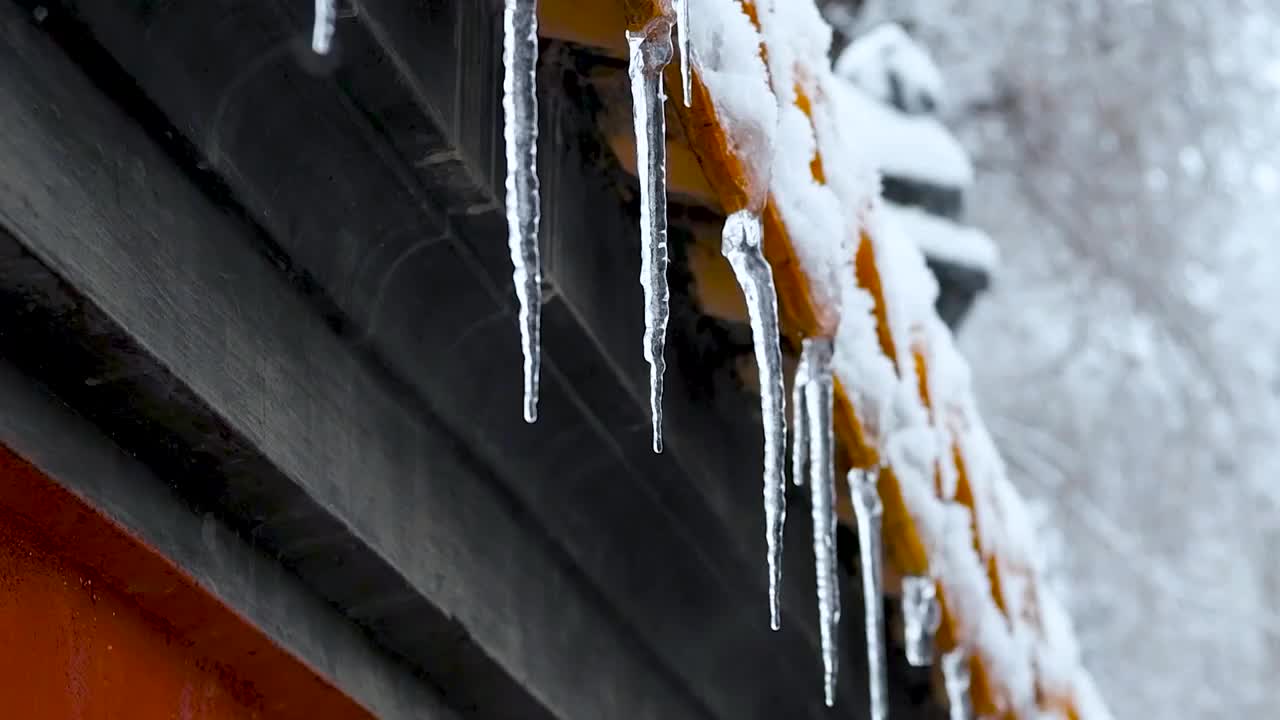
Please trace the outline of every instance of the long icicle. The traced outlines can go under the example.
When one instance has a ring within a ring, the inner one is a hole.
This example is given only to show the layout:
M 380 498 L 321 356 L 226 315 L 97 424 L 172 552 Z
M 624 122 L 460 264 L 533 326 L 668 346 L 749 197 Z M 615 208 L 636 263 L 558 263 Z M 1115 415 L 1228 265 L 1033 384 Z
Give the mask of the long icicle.
M 315 0 L 315 5 L 312 38 L 312 48 L 315 53 L 325 55 L 329 53 L 336 26 L 337 12 L 337 0 Z
M 905 648 L 908 663 L 914 667 L 925 667 L 932 664 L 934 657 L 934 639 L 941 622 L 941 612 L 936 593 L 936 587 L 933 580 L 926 576 L 906 576 L 902 582 L 902 604 L 904 624 Z
M 808 369 L 804 390 L 804 403 L 807 415 L 809 445 L 808 458 L 816 579 L 824 673 L 824 695 L 827 706 L 834 706 L 838 662 L 836 632 L 838 621 L 839 587 L 836 581 L 835 525 L 836 521 L 834 474 L 834 439 L 833 416 L 834 391 L 831 370 L 833 344 L 830 338 L 810 338 L 803 341 L 802 362 Z
M 690 9 L 690 0 L 672 0 L 677 20 L 679 50 L 680 54 L 683 103 L 687 107 L 692 107 L 692 71 Z
M 944 681 L 949 707 L 949 720 L 972 720 L 974 714 L 970 693 L 970 670 L 968 654 L 963 647 L 959 647 L 943 655 L 942 662 Z
M 780 604 L 779 593 L 782 571 L 782 549 L 786 510 L 784 458 L 786 439 L 785 383 L 783 375 L 777 296 L 772 270 L 763 253 L 763 228 L 760 216 L 749 210 L 739 210 L 726 219 L 722 236 L 722 253 L 729 261 L 746 300 L 752 331 L 754 349 L 760 382 L 761 409 L 764 432 L 764 502 L 769 580 L 770 621 L 772 630 L 780 630 Z
M 887 663 L 885 645 L 885 627 L 883 603 L 882 538 L 882 522 L 883 508 L 876 485 L 876 474 L 855 468 L 848 475 L 849 488 L 858 528 L 862 570 L 871 711 L 871 720 L 885 720 L 888 715 Z
M 810 374 L 807 357 L 802 353 L 793 381 L 792 396 L 792 479 L 795 486 L 804 486 L 805 476 L 810 441 L 807 404 L 805 400 L 805 388 L 809 381 Z
M 506 206 L 510 252 L 514 268 L 513 279 L 519 305 L 519 321 L 524 362 L 524 384 L 523 411 L 526 422 L 536 422 L 541 359 L 540 346 L 542 283 L 539 242 L 540 206 L 540 189 L 537 171 L 538 110 L 536 72 L 538 57 L 537 0 L 506 0 L 504 18 L 504 130 L 507 166 L 506 183 Z
M 641 248 L 642 256 L 641 283 L 644 291 L 645 317 L 644 357 L 650 366 L 650 397 L 653 427 L 653 450 L 660 453 L 663 448 L 663 386 L 665 341 L 669 315 L 669 291 L 666 278 L 668 262 L 666 177 L 666 154 L 663 71 L 672 59 L 671 20 L 663 16 L 653 19 L 641 32 L 627 32 L 630 55 L 629 73 L 631 82 L 634 130 L 637 148 L 637 166 L 641 192 Z

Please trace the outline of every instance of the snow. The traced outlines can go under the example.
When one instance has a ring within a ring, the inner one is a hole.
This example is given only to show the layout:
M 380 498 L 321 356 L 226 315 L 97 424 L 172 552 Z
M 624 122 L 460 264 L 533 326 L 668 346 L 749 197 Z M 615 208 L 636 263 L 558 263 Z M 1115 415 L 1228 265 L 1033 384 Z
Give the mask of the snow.
M 861 197 L 869 201 L 878 190 L 878 182 L 870 165 L 861 166 L 865 172 L 855 175 L 862 185 L 843 189 L 858 195 L 843 195 L 835 185 L 829 163 L 824 165 L 827 183 L 815 179 L 810 160 L 819 154 L 819 142 L 835 133 L 820 134 L 823 129 L 835 126 L 819 114 L 826 107 L 819 101 L 825 94 L 825 78 L 821 73 L 797 72 L 797 68 L 826 68 L 831 31 L 811 3 L 801 2 L 762 15 L 762 32 L 769 48 L 769 73 L 779 94 L 778 125 L 772 156 L 772 199 L 792 235 L 792 245 L 805 270 L 816 306 L 828 309 L 829 316 L 819 319 L 833 333 L 839 321 L 841 304 L 853 273 L 853 261 L 857 247 L 856 218 L 861 204 L 851 199 Z M 816 113 L 812 119 L 797 106 L 797 89 L 805 93 Z M 860 155 L 851 152 L 845 156 L 854 164 Z
M 839 620 L 839 585 L 837 581 L 836 546 L 836 531 L 837 519 L 835 501 L 833 412 L 834 390 L 831 372 L 832 346 L 829 338 L 808 338 L 803 341 L 802 363 L 806 368 L 802 407 L 795 411 L 806 413 L 809 445 L 807 454 L 808 464 L 816 580 L 824 674 L 824 695 L 827 706 L 834 706 L 838 653 L 836 631 Z
M 897 351 L 898 371 L 916 393 L 914 361 L 910 353 L 921 343 L 916 342 L 916 334 L 923 319 L 934 316 L 934 306 L 939 290 L 936 278 L 926 265 L 923 256 L 912 241 L 885 211 L 886 204 L 878 203 L 865 217 L 865 223 L 881 279 L 881 290 L 885 301 L 890 333 Z M 923 417 L 916 422 L 926 422 Z
M 885 720 L 888 716 L 888 684 L 885 642 L 885 623 L 883 601 L 883 558 L 882 523 L 883 509 L 874 473 L 858 469 L 849 471 L 848 484 L 857 524 L 861 559 L 863 593 L 864 597 L 866 650 L 869 677 L 870 717 L 874 720 Z
M 1007 620 L 995 603 L 983 563 L 973 546 L 972 515 L 966 507 L 940 500 L 935 494 L 931 480 L 931 461 L 924 448 L 932 443 L 932 435 L 927 432 L 900 433 L 887 443 L 889 460 L 898 476 L 904 499 L 926 550 L 931 571 L 935 574 L 955 618 L 958 631 L 966 649 L 988 666 L 1008 709 L 1023 715 L 1034 706 L 1035 684 L 1030 658 L 1018 648 Z
M 1099 693 L 1091 676 L 1082 669 L 1078 668 L 1074 679 L 1075 694 L 1074 698 L 1080 720 L 1113 720 L 1113 716 L 1104 700 Z
M 1036 538 L 1028 508 L 1009 481 L 1004 465 L 985 426 L 976 421 L 976 406 L 966 380 L 967 373 L 955 367 L 963 362 L 948 341 L 938 339 L 935 344 L 934 362 L 943 377 L 953 378 L 946 385 L 948 397 L 944 400 L 963 421 L 954 428 L 957 443 L 968 463 L 968 475 L 974 500 L 974 520 L 978 546 L 984 559 L 995 563 L 1001 581 L 1001 597 L 1008 615 L 1007 631 L 997 642 L 1003 643 L 1006 653 L 1025 658 L 1037 671 L 1036 684 L 1054 697 L 1072 698 L 1080 665 L 1079 653 L 1069 622 L 1045 587 L 1042 561 L 1034 552 Z M 939 337 L 945 331 L 936 324 L 931 330 Z
M 665 342 L 669 313 L 666 171 L 665 93 L 663 86 L 663 71 L 672 58 L 671 23 L 667 17 L 654 18 L 641 32 L 627 32 L 627 38 L 630 49 L 630 73 L 638 172 L 641 190 L 641 242 L 642 266 L 640 279 L 644 293 L 644 356 L 650 367 L 650 399 L 653 428 L 653 451 L 661 453 L 663 446 L 663 378 L 665 371 Z
M 954 187 L 966 187 L 973 182 L 973 167 L 969 156 L 951 133 L 934 118 L 906 114 L 882 103 L 869 94 L 847 82 L 835 81 L 828 85 L 835 113 L 844 123 L 846 136 L 857 139 L 859 149 L 886 175 Z
M 839 310 L 844 289 L 852 275 L 856 238 L 844 220 L 844 210 L 837 195 L 828 187 L 817 183 L 813 178 L 809 162 L 817 150 L 817 145 L 807 116 L 792 104 L 782 108 L 772 168 L 773 188 L 772 201 L 795 236 L 802 237 L 801 241 L 793 241 L 794 250 L 806 272 L 817 307 L 832 309 L 833 316 Z M 823 318 L 824 324 L 835 325 L 836 317 Z
M 539 241 L 540 207 L 540 192 L 537 168 L 538 109 L 536 75 L 538 48 L 536 0 L 506 0 L 504 14 L 504 78 L 503 87 L 504 127 L 507 167 L 505 184 L 509 247 L 514 269 L 513 280 L 518 302 L 524 372 L 523 410 L 526 422 L 536 422 L 541 359 L 540 346 L 542 283 Z
M 1079 650 L 1070 619 L 1065 610 L 1052 594 L 1046 593 L 1038 599 L 1041 638 L 1035 649 L 1037 662 L 1041 675 L 1041 683 L 1045 691 L 1060 697 L 1070 697 L 1080 689 L 1077 673 L 1080 661 Z
M 991 269 L 998 259 L 993 245 L 982 234 L 885 204 L 879 197 L 879 173 L 959 188 L 972 183 L 973 166 L 953 136 L 934 119 L 900 112 L 880 102 L 865 75 L 875 64 L 851 54 L 845 60 L 846 75 L 871 88 L 872 94 L 833 74 L 826 56 L 832 33 L 810 0 L 761 4 L 759 34 L 736 0 L 689 0 L 696 22 L 689 31 L 695 65 L 736 158 L 745 165 L 750 208 L 759 211 L 767 198 L 780 215 L 814 303 L 820 310 L 818 336 L 807 340 L 793 392 L 793 472 L 798 484 L 808 462 L 826 699 L 833 703 L 836 664 L 834 635 L 840 612 L 835 591 L 831 386 L 838 378 L 883 464 L 892 469 L 928 562 L 928 569 L 955 622 L 962 647 L 943 659 L 950 694 L 968 696 L 967 665 L 970 656 L 987 669 L 1002 713 L 1037 717 L 1037 686 L 1057 687 L 1086 715 L 1090 689 L 1068 626 L 1053 617 L 1026 515 L 976 408 L 968 368 L 932 307 L 939 290 L 920 249 Z M 906 80 L 908 109 L 923 111 L 941 96 L 941 80 L 920 49 L 887 27 L 858 50 Z M 888 357 L 880 346 L 872 297 L 855 283 L 854 259 L 864 232 L 876 260 L 895 357 Z M 867 528 L 877 496 L 857 472 L 849 479 L 869 570 L 879 571 L 878 529 Z M 953 501 L 958 475 L 951 459 L 954 446 L 964 459 L 976 501 L 972 510 Z M 994 598 L 986 562 L 993 557 L 1006 584 L 1000 601 L 1014 600 L 1019 613 L 1007 618 Z M 868 648 L 872 668 L 882 668 L 883 623 L 868 616 Z M 925 359 L 934 407 L 926 408 L 920 396 L 913 358 L 918 351 Z M 881 608 L 882 583 L 874 577 L 864 583 L 868 609 Z M 923 631 L 932 624 L 917 604 L 911 613 Z M 955 718 L 973 714 L 957 700 Z M 1100 700 L 1093 711 L 1106 718 Z
M 966 323 L 960 343 L 973 362 L 975 392 L 1016 486 L 1054 510 L 1036 539 L 1045 547 L 1045 533 L 1067 537 L 1049 564 L 1051 586 L 1075 619 L 1082 655 L 1115 716 L 1199 720 L 1274 716 L 1280 689 L 1271 679 L 1280 663 L 1275 547 L 1280 434 L 1280 403 L 1275 403 L 1280 327 L 1275 201 L 1253 183 L 1250 170 L 1280 160 L 1275 65 L 1280 4 L 1249 0 L 1088 3 L 1018 4 L 1000 0 L 920 0 L 907 10 L 947 74 L 954 115 L 982 171 L 967 204 L 972 218 L 1003 244 L 999 281 Z M 1100 38 L 1120 40 L 1119 52 L 1078 53 Z
M 917 43 L 897 23 L 886 23 L 855 39 L 840 55 L 835 64 L 835 74 L 859 87 L 883 103 L 904 109 L 907 113 L 916 114 L 934 112 L 943 97 L 944 85 L 941 73 L 928 52 Z
M 923 211 L 917 208 L 900 206 L 886 201 L 882 207 L 883 214 L 891 218 L 927 257 L 993 273 L 999 263 L 999 250 L 990 237 L 981 231 Z
M 764 431 L 764 504 L 768 553 L 770 615 L 772 630 L 780 629 L 779 589 L 781 578 L 781 561 L 786 495 L 784 465 L 786 434 L 785 384 L 783 374 L 777 297 L 772 270 L 762 254 L 763 228 L 760 216 L 749 210 L 740 210 L 726 220 L 723 231 L 722 253 L 729 260 L 745 298 L 751 323 L 754 348 L 760 380 L 762 419 Z M 807 382 L 796 386 L 802 389 Z
M 749 208 L 763 209 L 770 185 L 769 160 L 774 148 L 778 122 L 777 107 L 760 51 L 759 37 L 739 0 L 689 0 L 691 16 L 699 18 L 690 29 L 691 54 L 699 79 L 708 91 L 718 118 L 722 119 L 730 149 L 745 164 Z
M 929 341 L 931 386 L 937 389 L 936 401 L 965 458 L 968 475 L 976 500 L 974 511 L 939 498 L 927 481 L 928 468 L 912 450 L 892 444 L 891 461 L 902 479 L 902 492 L 930 558 L 930 568 L 936 575 L 954 616 L 966 649 L 986 665 L 1003 701 L 1020 716 L 1029 716 L 1035 706 L 1035 666 L 1018 626 L 1003 614 L 996 603 L 982 557 L 974 548 L 974 532 L 979 532 L 977 545 L 984 551 L 1007 544 L 990 538 L 987 533 L 999 532 L 1000 523 L 990 522 L 987 484 L 1002 471 L 997 457 L 982 453 L 980 439 L 985 433 L 967 385 L 943 384 L 938 378 L 961 382 L 967 373 L 954 365 L 963 365 L 947 330 L 935 316 L 925 317 L 922 329 Z
M 315 53 L 322 55 L 328 54 L 330 50 L 332 39 L 334 35 L 337 15 L 337 0 L 315 0 L 314 19 L 312 37 L 312 48 Z

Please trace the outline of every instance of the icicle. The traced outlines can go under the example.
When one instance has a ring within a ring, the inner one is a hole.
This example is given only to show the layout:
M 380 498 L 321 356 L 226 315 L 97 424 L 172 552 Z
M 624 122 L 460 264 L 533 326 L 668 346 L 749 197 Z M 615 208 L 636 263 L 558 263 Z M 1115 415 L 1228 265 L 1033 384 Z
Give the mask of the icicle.
M 524 418 L 528 423 L 536 422 L 540 368 L 540 330 L 542 283 L 539 242 L 540 194 L 537 165 L 538 112 L 536 78 L 538 48 L 536 0 L 505 0 L 504 62 L 505 66 L 504 89 L 505 136 L 507 161 L 506 198 L 509 244 L 514 268 L 513 279 L 520 307 L 519 320 L 524 361 Z
M 883 509 L 876 485 L 875 474 L 854 468 L 848 475 L 849 488 L 858 527 L 864 597 L 871 711 L 871 720 L 884 720 L 888 716 L 887 693 L 887 666 L 884 627 L 881 529 Z
M 941 618 L 941 611 L 936 595 L 936 586 L 931 578 L 920 576 L 903 577 L 903 590 L 902 601 L 906 656 L 909 664 L 915 667 L 924 667 L 932 664 L 934 652 L 934 636 L 940 626 Z
M 805 481 L 806 464 L 808 459 L 809 439 L 808 413 L 804 392 L 810 376 L 807 357 L 802 354 L 793 382 L 792 397 L 793 436 L 792 441 L 792 478 L 795 486 L 803 486 Z
M 690 19 L 690 0 L 672 0 L 676 16 L 680 57 L 683 97 L 684 107 L 692 107 L 692 69 Z
M 729 260 L 746 300 L 752 329 L 754 348 L 760 381 L 761 406 L 764 431 L 764 504 L 768 553 L 770 619 L 772 630 L 780 629 L 779 590 L 782 570 L 781 556 L 785 518 L 785 476 L 783 462 L 786 441 L 785 386 L 782 369 L 777 297 L 771 268 L 762 253 L 763 229 L 760 215 L 748 210 L 741 210 L 731 215 L 725 222 L 722 237 L 722 253 Z
M 315 0 L 315 7 L 312 40 L 312 47 L 314 52 L 321 55 L 328 54 L 334 34 L 337 15 L 337 0 Z
M 642 241 L 641 283 L 644 289 L 645 321 L 644 356 L 650 367 L 653 446 L 655 452 L 662 452 L 662 412 L 665 339 L 669 313 L 669 294 L 666 276 L 668 261 L 666 177 L 666 154 L 663 71 L 672 58 L 671 23 L 665 16 L 652 20 L 641 33 L 628 31 L 627 38 L 630 49 L 630 69 L 634 127 L 637 149 L 637 166 L 641 189 Z
M 949 707 L 949 720 L 971 720 L 973 716 L 973 710 L 970 696 L 970 677 L 969 656 L 963 648 L 957 648 L 952 651 L 943 655 L 942 664 L 945 686 Z
M 801 367 L 804 372 L 797 377 L 799 406 L 805 411 L 804 433 L 807 437 L 807 458 L 796 460 L 801 467 L 807 459 L 810 486 L 817 593 L 820 618 L 820 631 L 823 657 L 825 702 L 829 706 L 833 706 L 838 665 L 836 631 L 839 618 L 839 589 L 836 566 L 836 519 L 834 477 L 833 384 L 831 373 L 833 346 L 830 338 L 810 338 L 803 341 Z

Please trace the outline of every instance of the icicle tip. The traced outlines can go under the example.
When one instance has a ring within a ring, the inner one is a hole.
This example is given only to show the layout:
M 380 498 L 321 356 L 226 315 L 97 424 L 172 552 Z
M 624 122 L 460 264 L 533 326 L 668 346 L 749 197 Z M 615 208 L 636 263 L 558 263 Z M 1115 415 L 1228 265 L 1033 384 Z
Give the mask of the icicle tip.
M 641 187 L 641 268 L 640 281 L 644 294 L 644 356 L 650 367 L 650 400 L 653 428 L 653 451 L 662 453 L 664 351 L 669 317 L 669 289 L 666 275 L 669 262 L 667 233 L 666 158 L 663 70 L 672 58 L 671 21 L 666 15 L 652 19 L 641 32 L 627 31 L 626 36 L 630 52 L 629 73 L 633 103 L 633 118 L 637 155 L 637 170 Z
M 332 40 L 336 29 L 336 21 L 338 13 L 336 4 L 337 0 L 316 0 L 314 20 L 312 34 L 312 51 L 319 55 L 326 55 L 330 52 Z
M 692 108 L 692 63 L 690 21 L 690 0 L 676 0 L 678 41 L 679 42 L 683 99 L 683 103 L 686 108 Z
M 504 11 L 503 61 L 504 67 L 503 88 L 504 136 L 507 165 L 505 183 L 505 199 L 509 246 L 513 267 L 513 283 L 519 306 L 519 321 L 522 353 L 524 358 L 524 420 L 531 424 L 537 419 L 537 397 L 540 369 L 542 281 L 539 239 L 540 213 L 540 186 L 537 174 L 538 112 L 536 74 L 538 51 L 536 0 L 506 0 Z M 317 0 L 318 4 L 335 0 Z

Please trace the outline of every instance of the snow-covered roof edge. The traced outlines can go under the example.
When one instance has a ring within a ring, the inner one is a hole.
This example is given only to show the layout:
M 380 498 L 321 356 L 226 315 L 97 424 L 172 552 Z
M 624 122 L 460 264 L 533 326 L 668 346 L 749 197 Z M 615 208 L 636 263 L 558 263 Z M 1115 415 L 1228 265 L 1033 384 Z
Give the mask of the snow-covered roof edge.
M 934 259 L 953 263 L 990 273 L 994 271 L 1000 262 L 999 250 L 994 241 L 981 230 L 930 214 L 918 208 L 901 206 L 887 201 L 882 204 L 882 214 L 891 219 L 925 256 Z
M 835 371 L 881 456 L 895 472 L 910 513 L 963 640 L 1001 686 L 1005 702 L 1021 717 L 1032 717 L 1039 688 L 1047 684 L 1068 691 L 1074 711 L 1082 718 L 1108 717 L 1071 644 L 1061 632 L 1045 632 L 1047 624 L 1061 630 L 1061 617 L 1042 617 L 1032 603 L 1018 606 L 1031 616 L 1011 618 L 1001 610 L 986 571 L 989 553 L 1011 578 L 1017 570 L 1038 596 L 1049 597 L 1034 564 L 1000 556 L 1014 546 L 1003 516 L 1019 512 L 1013 489 L 983 427 L 968 382 L 968 370 L 930 304 L 936 289 L 920 272 L 923 262 L 917 247 L 902 236 L 879 199 L 874 162 L 836 118 L 850 108 L 837 102 L 844 84 L 833 77 L 825 57 L 828 29 L 810 0 L 789 1 L 786 14 L 764 10 L 762 37 L 738 0 L 692 0 L 696 21 L 693 42 L 699 75 L 714 103 L 716 115 L 730 141 L 730 150 L 755 181 L 763 178 L 816 303 L 835 312 Z M 966 508 L 937 493 L 934 474 L 949 461 L 949 443 L 960 449 L 975 498 L 973 508 Z M 879 298 L 853 282 L 861 231 L 871 237 L 881 289 Z M 935 395 L 933 409 L 925 406 L 908 363 L 917 348 L 931 365 L 928 373 Z M 878 301 L 884 306 L 896 359 L 884 353 L 874 312 Z M 768 68 L 758 52 L 762 39 L 768 47 Z M 840 163 L 817 163 L 824 157 L 839 157 Z M 1051 671 L 1049 658 L 1066 659 Z

